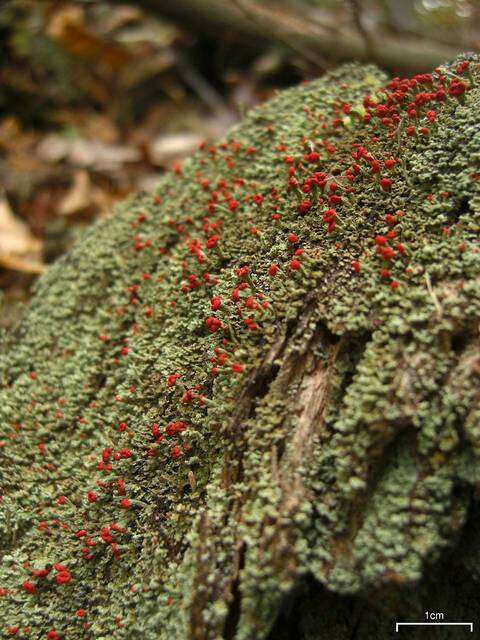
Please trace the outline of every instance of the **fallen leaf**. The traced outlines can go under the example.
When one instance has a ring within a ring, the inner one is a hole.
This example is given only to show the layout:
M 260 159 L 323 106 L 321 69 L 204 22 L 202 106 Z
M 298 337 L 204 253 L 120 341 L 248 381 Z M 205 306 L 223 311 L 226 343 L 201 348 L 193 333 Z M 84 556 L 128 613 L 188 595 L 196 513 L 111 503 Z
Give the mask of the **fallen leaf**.
M 93 199 L 92 192 L 93 189 L 88 172 L 86 170 L 76 171 L 73 177 L 73 183 L 70 189 L 65 195 L 59 203 L 58 210 L 61 215 L 71 215 L 88 209 L 92 204 Z
M 107 32 L 118 30 L 128 24 L 140 21 L 143 17 L 142 11 L 139 9 L 131 6 L 123 5 L 116 7 L 110 7 L 105 22 L 104 27 Z
M 72 141 L 66 137 L 58 134 L 53 133 L 45 135 L 38 145 L 36 151 L 38 156 L 43 160 L 47 162 L 58 162 L 66 158 L 71 147 Z
M 80 167 L 102 170 L 118 169 L 124 163 L 137 162 L 141 160 L 141 154 L 139 150 L 125 145 L 105 144 L 99 141 L 66 137 L 58 134 L 50 134 L 45 137 L 37 147 L 37 153 L 40 158 L 49 162 L 57 162 L 61 160 L 66 160 Z
M 85 170 L 80 170 L 74 173 L 72 186 L 59 203 L 58 208 L 58 213 L 62 215 L 67 216 L 91 210 L 98 210 L 97 213 L 101 213 L 111 205 L 111 200 L 106 193 L 92 183 L 89 173 Z
M 114 72 L 119 72 L 126 64 L 132 60 L 132 54 L 123 46 L 107 38 L 103 39 L 96 34 L 89 31 L 85 19 L 84 7 L 69 5 L 59 9 L 51 18 L 46 30 L 49 37 L 58 42 L 68 51 L 78 57 L 93 61 L 97 64 Z
M 85 167 L 91 167 L 100 170 L 115 169 L 125 163 L 137 162 L 141 160 L 141 153 L 136 149 L 122 145 L 106 145 L 100 142 L 85 140 L 73 140 L 69 153 L 69 158 L 72 163 Z
M 85 13 L 83 7 L 71 4 L 61 8 L 52 15 L 47 25 L 46 31 L 48 36 L 55 40 L 59 40 L 63 38 L 66 31 L 74 25 L 78 28 L 85 26 Z
M 186 133 L 171 134 L 163 135 L 155 139 L 151 144 L 149 149 L 151 158 L 154 164 L 162 165 L 176 159 L 179 159 L 189 155 L 197 149 L 203 138 L 197 134 L 185 132 Z
M 9 269 L 37 274 L 43 272 L 45 267 L 42 261 L 42 245 L 41 241 L 33 236 L 25 223 L 14 215 L 7 200 L 3 197 L 0 201 L 0 265 Z

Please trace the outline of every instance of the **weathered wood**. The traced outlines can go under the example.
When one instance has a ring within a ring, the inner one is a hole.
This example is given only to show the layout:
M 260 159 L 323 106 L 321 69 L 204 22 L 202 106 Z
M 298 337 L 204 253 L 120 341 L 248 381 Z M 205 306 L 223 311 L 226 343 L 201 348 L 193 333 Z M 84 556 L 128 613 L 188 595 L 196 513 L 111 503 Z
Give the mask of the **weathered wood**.
M 161 0 L 139 0 L 140 5 L 155 14 L 176 20 L 190 27 L 197 33 L 205 32 L 220 40 L 229 38 L 233 35 L 241 38 L 248 47 L 261 47 L 274 43 L 288 48 L 308 61 L 320 66 L 350 61 L 365 62 L 375 62 L 393 74 L 406 74 L 430 70 L 461 52 L 461 43 L 457 47 L 414 36 L 376 33 L 366 40 L 355 28 L 335 29 L 324 26 L 311 18 L 307 6 L 302 13 L 300 2 L 298 11 L 281 2 L 261 2 L 257 0 L 176 0 L 172 2 Z

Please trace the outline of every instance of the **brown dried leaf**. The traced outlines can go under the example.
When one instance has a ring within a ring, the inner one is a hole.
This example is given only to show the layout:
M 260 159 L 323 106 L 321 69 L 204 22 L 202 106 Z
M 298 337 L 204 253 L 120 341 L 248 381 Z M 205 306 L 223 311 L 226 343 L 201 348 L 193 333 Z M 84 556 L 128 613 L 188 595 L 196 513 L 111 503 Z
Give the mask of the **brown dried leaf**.
M 102 209 L 109 205 L 108 197 L 96 186 L 91 181 L 89 174 L 86 170 L 80 170 L 75 173 L 73 177 L 73 183 L 70 189 L 61 200 L 58 207 L 58 211 L 61 215 L 68 216 L 89 210 L 98 208 Z
M 132 60 L 132 56 L 127 48 L 111 40 L 101 38 L 88 30 L 85 20 L 85 14 L 83 8 L 75 5 L 69 5 L 58 10 L 52 17 L 47 28 L 47 34 L 54 40 L 58 42 L 69 52 L 81 58 L 94 61 L 108 69 L 117 72 L 124 68 L 126 64 Z
M 150 155 L 153 163 L 157 165 L 163 165 L 173 160 L 185 157 L 193 153 L 198 147 L 202 140 L 201 136 L 195 133 L 185 132 L 181 133 L 169 134 L 162 135 L 153 140 L 149 149 Z
M 82 169 L 74 174 L 72 186 L 59 203 L 58 210 L 61 215 L 71 215 L 86 210 L 91 206 L 93 198 L 92 195 L 92 186 L 88 172 Z
M 7 200 L 4 198 L 0 200 L 0 265 L 9 269 L 37 274 L 42 272 L 46 268 L 42 261 L 42 245 L 41 241 L 32 235 L 27 225 L 13 214 Z
M 125 145 L 105 144 L 99 141 L 83 139 L 72 139 L 53 133 L 44 137 L 36 149 L 40 158 L 48 162 L 56 162 L 66 159 L 74 165 L 99 170 L 115 170 L 125 163 L 137 162 L 142 159 L 139 150 Z

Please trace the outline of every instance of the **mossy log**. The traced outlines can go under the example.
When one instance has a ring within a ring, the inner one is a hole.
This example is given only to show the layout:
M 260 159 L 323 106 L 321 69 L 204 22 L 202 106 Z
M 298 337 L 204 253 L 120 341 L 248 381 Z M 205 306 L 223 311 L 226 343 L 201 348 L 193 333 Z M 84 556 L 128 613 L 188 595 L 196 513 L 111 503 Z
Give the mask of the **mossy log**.
M 252 111 L 220 144 L 203 148 L 161 182 L 155 195 L 142 194 L 125 202 L 112 217 L 97 223 L 74 248 L 39 279 L 34 298 L 16 328 L 3 337 L 0 365 L 1 460 L 0 549 L 0 634 L 22 638 L 186 640 L 395 638 L 394 619 L 414 619 L 435 608 L 453 620 L 475 619 L 479 612 L 480 553 L 478 489 L 480 478 L 480 282 L 480 71 L 477 58 L 466 57 L 427 75 L 389 81 L 373 67 L 346 66 L 314 82 L 279 93 L 272 101 Z

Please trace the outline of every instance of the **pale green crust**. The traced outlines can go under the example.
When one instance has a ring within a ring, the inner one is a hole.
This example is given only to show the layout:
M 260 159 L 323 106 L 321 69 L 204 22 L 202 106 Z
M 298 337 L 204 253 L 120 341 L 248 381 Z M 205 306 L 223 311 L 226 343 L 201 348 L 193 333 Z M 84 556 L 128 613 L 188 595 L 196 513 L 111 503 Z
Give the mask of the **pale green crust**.
M 285 601 L 309 575 L 331 593 L 365 598 L 382 590 L 398 593 L 419 581 L 460 536 L 480 478 L 479 343 L 480 295 L 480 97 L 478 61 L 472 58 L 465 94 L 438 103 L 436 120 L 426 135 L 406 135 L 407 115 L 397 135 L 371 142 L 372 128 L 362 122 L 364 95 L 375 95 L 387 80 L 372 67 L 345 66 L 315 82 L 285 91 L 252 112 L 225 139 L 240 146 L 201 151 L 158 185 L 159 204 L 149 194 L 130 199 L 112 216 L 92 227 L 79 244 L 39 279 L 33 299 L 17 328 L 5 337 L 0 362 L 1 567 L 0 634 L 18 626 L 17 637 L 45 638 L 51 629 L 67 640 L 125 638 L 166 639 L 266 638 Z M 353 186 L 357 189 L 338 208 L 337 229 L 328 234 L 317 203 L 302 217 L 297 208 L 304 195 L 287 189 L 287 154 L 299 162 L 323 136 L 338 148 L 333 156 L 322 150 L 319 170 L 330 174 L 351 164 L 352 143 L 363 145 L 380 160 L 401 159 L 387 174 L 394 180 L 389 192 L 367 170 Z M 212 192 L 222 178 L 239 206 L 232 212 L 221 196 L 211 220 L 222 220 L 218 250 L 204 251 L 205 263 L 199 264 L 178 224 L 204 243 L 202 227 Z M 374 239 L 390 230 L 384 215 L 403 210 L 394 227 L 406 251 L 388 264 L 392 278 L 382 279 Z M 260 327 L 250 332 L 239 316 L 231 292 L 241 281 L 234 270 L 249 265 L 248 288 L 240 296 L 263 294 L 270 307 L 248 313 Z M 109 474 L 96 468 L 105 447 L 130 449 L 133 456 L 115 461 Z M 188 429 L 156 444 L 150 427 L 183 420 Z M 31 578 L 31 572 L 60 562 L 72 573 L 69 583 L 57 585 L 53 568 L 46 578 Z M 219 281 L 182 293 L 188 275 L 207 272 Z M 302 269 L 291 271 L 288 233 L 298 234 Z M 98 533 L 113 522 L 128 530 L 111 534 L 118 545 L 119 559 Z M 344 102 L 354 107 L 327 136 L 320 124 L 337 117 Z M 228 358 L 215 377 L 211 373 L 214 346 L 224 347 Z M 205 401 L 181 402 L 185 389 L 198 385 Z M 83 559 L 81 529 L 95 542 L 90 560 Z M 123 477 L 131 508 L 122 510 L 116 484 Z M 213 315 L 222 321 L 222 330 L 209 333 L 204 320 Z M 189 443 L 191 450 L 172 460 L 172 446 Z M 478 559 L 471 555 L 471 580 L 479 580 Z M 213 314 L 209 299 L 222 297 L 222 307 Z M 266 197 L 260 206 L 244 198 L 255 193 Z M 33 595 L 21 587 L 25 579 L 37 584 Z M 271 220 L 272 204 L 279 204 L 280 221 Z M 182 378 L 170 388 L 166 379 L 177 372 Z M 267 196 L 274 187 L 282 197 L 278 203 Z M 100 499 L 89 504 L 86 492 L 95 491 Z M 443 72 L 454 78 L 458 60 Z M 274 278 L 267 273 L 272 263 L 281 268 Z M 151 248 L 134 248 L 136 242 L 151 241 Z M 110 490 L 98 488 L 98 481 L 113 482 Z M 243 364 L 243 373 L 232 372 L 231 363 Z M 362 264 L 359 274 L 351 266 L 356 259 Z M 156 458 L 146 454 L 155 445 Z

